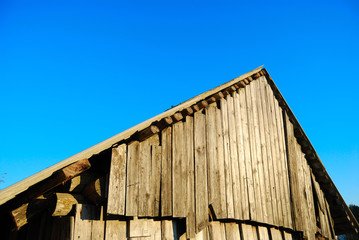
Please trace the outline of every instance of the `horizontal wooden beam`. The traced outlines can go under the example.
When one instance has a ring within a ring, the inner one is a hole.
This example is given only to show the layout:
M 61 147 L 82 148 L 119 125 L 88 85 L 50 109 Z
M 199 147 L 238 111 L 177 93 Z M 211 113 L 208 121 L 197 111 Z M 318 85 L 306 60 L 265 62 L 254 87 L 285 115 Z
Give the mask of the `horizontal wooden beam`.
M 101 177 L 92 182 L 85 187 L 82 193 L 88 200 L 97 205 L 101 203 L 107 198 L 106 187 L 106 177 Z

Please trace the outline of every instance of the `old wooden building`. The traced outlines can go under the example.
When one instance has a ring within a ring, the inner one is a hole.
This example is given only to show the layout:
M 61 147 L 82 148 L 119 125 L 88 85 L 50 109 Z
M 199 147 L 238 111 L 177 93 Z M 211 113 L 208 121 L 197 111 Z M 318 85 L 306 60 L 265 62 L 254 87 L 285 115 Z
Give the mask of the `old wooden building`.
M 338 234 L 358 232 L 359 226 L 328 174 L 312 145 L 266 70 L 259 68 L 191 99 L 165 112 L 5 189 L 0 191 L 1 239 L 198 239 L 204 240 L 239 239 L 248 240 L 267 239 L 280 240 L 303 239 L 335 239 Z

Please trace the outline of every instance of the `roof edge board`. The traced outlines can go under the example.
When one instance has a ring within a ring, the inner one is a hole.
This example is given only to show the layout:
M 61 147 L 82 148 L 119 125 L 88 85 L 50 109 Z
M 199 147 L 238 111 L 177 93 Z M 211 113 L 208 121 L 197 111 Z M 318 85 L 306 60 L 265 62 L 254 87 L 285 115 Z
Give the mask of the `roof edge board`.
M 261 71 L 263 66 L 257 68 L 223 84 L 219 86 L 194 97 L 180 104 L 173 108 L 169 109 L 164 112 L 136 125 L 101 142 L 66 159 L 20 181 L 4 189 L 0 190 L 0 205 L 1 205 L 14 198 L 19 194 L 27 190 L 31 186 L 38 182 L 50 177 L 52 173 L 82 159 L 88 158 L 103 151 L 104 150 L 109 148 L 121 141 L 130 137 L 137 132 L 151 126 L 152 123 L 174 114 L 220 91 L 222 91 L 238 82 L 251 76 Z

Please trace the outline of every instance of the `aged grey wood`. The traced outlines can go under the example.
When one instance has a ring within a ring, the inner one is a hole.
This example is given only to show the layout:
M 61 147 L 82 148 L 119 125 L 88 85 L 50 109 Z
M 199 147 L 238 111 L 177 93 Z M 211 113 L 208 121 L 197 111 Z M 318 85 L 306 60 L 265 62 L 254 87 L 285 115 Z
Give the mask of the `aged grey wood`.
M 93 210 L 93 206 L 86 204 L 76 204 L 76 211 L 74 221 L 74 239 L 91 239 L 92 222 L 92 218 Z
M 186 116 L 186 120 L 184 124 L 185 140 L 185 154 L 188 168 L 187 169 L 187 175 L 186 173 L 187 178 L 186 193 L 187 204 L 186 223 L 186 230 L 188 238 L 194 238 L 196 233 L 195 212 L 195 180 L 194 174 L 195 170 L 194 161 L 194 138 L 193 117 L 191 116 Z
M 93 220 L 92 221 L 92 229 L 91 240 L 103 240 L 105 237 L 105 222 L 103 219 L 103 215 L 104 210 L 102 205 L 100 208 L 100 213 L 98 217 L 97 219 L 97 217 Z
M 161 179 L 161 216 L 172 216 L 172 135 L 171 133 L 173 128 L 169 127 L 162 131 L 162 156 Z
M 223 99 L 220 99 L 222 119 L 223 141 L 224 159 L 225 181 L 226 190 L 227 212 L 227 217 L 233 219 L 234 217 L 234 207 L 233 198 L 232 177 L 230 159 L 229 133 L 228 125 L 228 121 L 227 102 L 225 98 L 221 98 Z
M 228 124 L 229 137 L 230 155 L 230 163 L 232 174 L 232 180 L 233 196 L 234 214 L 234 218 L 239 220 L 242 219 L 242 200 L 240 195 L 241 191 L 240 179 L 239 170 L 237 142 L 237 133 L 235 116 L 233 98 L 230 94 L 226 97 L 227 101 Z
M 242 223 L 241 225 L 243 237 L 243 240 L 253 240 L 257 239 L 257 237 L 256 232 L 255 234 L 252 227 L 253 226 L 248 224 Z
M 247 103 L 246 90 L 241 89 L 238 91 L 239 97 L 240 113 L 243 137 L 244 157 L 245 168 L 247 187 L 248 194 L 249 212 L 249 217 L 253 220 L 257 219 L 256 208 L 255 194 L 254 183 L 254 178 L 252 168 L 252 157 L 249 132 L 249 126 L 248 122 L 249 120 L 247 108 Z
M 128 230 L 127 234 L 129 238 L 136 238 L 149 237 L 152 235 L 151 232 L 152 225 L 151 222 L 153 220 L 145 219 L 139 219 L 136 217 L 135 216 L 133 220 L 129 220 L 128 226 Z
M 128 144 L 128 146 L 127 155 L 128 153 L 127 160 L 127 182 L 126 189 L 127 187 L 126 194 L 126 215 L 129 216 L 137 216 L 138 212 L 139 196 L 139 170 L 138 166 L 139 162 L 139 147 L 140 145 L 138 141 L 134 141 Z
M 151 143 L 150 138 L 140 142 L 139 146 L 138 173 L 138 216 L 147 216 L 152 215 L 148 211 L 152 204 L 149 205 L 148 200 L 150 195 L 151 181 Z
M 275 184 L 276 200 L 278 216 L 278 222 L 275 224 L 278 226 L 283 226 L 284 222 L 283 219 L 282 198 L 281 191 L 282 187 L 280 167 L 281 166 L 280 161 L 280 157 L 278 137 L 278 132 L 276 129 L 275 104 L 274 106 L 273 96 L 274 98 L 273 92 L 269 85 L 266 85 L 267 98 L 267 102 L 269 107 L 269 125 L 270 129 L 272 153 L 273 161 L 273 168 Z
M 274 228 L 270 228 L 271 238 L 273 240 L 282 240 L 282 236 L 280 230 Z
M 283 239 L 286 240 L 292 240 L 293 239 L 292 234 L 285 231 L 283 231 L 284 237 Z
M 265 131 L 265 139 L 267 150 L 267 155 L 268 163 L 267 165 L 268 169 L 269 183 L 271 195 L 271 207 L 273 216 L 272 221 L 273 225 L 278 225 L 278 219 L 277 198 L 276 192 L 275 173 L 274 167 L 273 150 L 273 139 L 271 135 L 272 133 L 271 119 L 270 114 L 272 114 L 270 111 L 270 104 L 268 103 L 267 96 L 266 88 L 268 85 L 265 79 L 260 78 L 260 92 L 263 114 L 263 119 Z
M 250 144 L 251 158 L 251 162 L 253 177 L 253 189 L 254 187 L 256 205 L 255 214 L 251 219 L 259 222 L 263 222 L 264 218 L 263 213 L 263 198 L 261 191 L 260 171 L 258 167 L 262 166 L 258 163 L 261 161 L 257 152 L 258 150 L 257 145 L 258 137 L 256 133 L 255 126 L 255 118 L 256 112 L 254 112 L 255 107 L 253 106 L 255 105 L 253 101 L 255 97 L 251 88 L 248 86 L 245 88 L 246 94 L 247 111 L 248 117 L 249 136 Z
M 241 220 L 250 220 L 250 215 L 248 195 L 248 189 L 246 169 L 245 160 L 245 152 L 243 127 L 244 127 L 242 122 L 241 115 L 240 98 L 238 93 L 234 91 L 233 95 L 234 107 L 236 131 L 237 135 L 238 162 L 239 173 L 240 191 L 240 200 L 241 204 L 242 212 Z
M 172 138 L 173 142 L 172 149 L 172 156 L 173 160 L 172 165 L 172 172 L 173 180 L 172 178 L 173 201 L 173 217 L 186 217 L 186 177 L 187 163 L 185 160 L 185 155 L 184 148 L 185 144 L 184 139 L 184 126 L 183 122 L 178 122 L 173 125 Z
M 162 239 L 169 240 L 175 240 L 175 238 L 173 224 L 172 220 L 162 220 L 161 223 L 161 231 Z
M 156 140 L 157 144 L 152 145 L 152 155 L 151 182 L 151 195 L 149 201 L 151 205 L 152 203 L 152 215 L 149 215 L 156 217 L 160 215 L 160 195 L 161 173 L 161 164 L 162 150 L 161 146 L 158 145 L 159 141 L 158 136 Z
M 198 233 L 208 225 L 208 202 L 207 179 L 207 170 L 206 147 L 206 134 L 205 115 L 201 112 L 196 112 L 194 115 L 194 137 L 195 171 L 195 189 L 198 191 L 195 191 L 196 215 L 196 232 Z
M 126 233 L 126 221 L 112 220 L 107 220 L 106 223 L 105 239 L 127 240 Z
M 264 185 L 265 201 L 267 212 L 267 223 L 273 224 L 273 220 L 272 199 L 270 181 L 269 174 L 270 168 L 267 148 L 266 135 L 266 127 L 264 121 L 264 115 L 262 103 L 261 87 L 262 83 L 260 79 L 265 77 L 262 77 L 253 82 L 253 87 L 256 93 L 257 99 L 258 126 L 260 135 L 259 142 L 260 140 L 261 153 L 261 157 L 263 165 L 263 173 Z
M 108 195 L 107 213 L 110 214 L 125 215 L 126 191 L 126 175 L 127 153 L 127 144 L 122 144 L 112 149 L 110 172 L 109 180 Z
M 222 223 L 218 221 L 212 221 L 214 222 L 210 222 L 208 229 L 209 233 L 209 238 L 212 240 L 226 240 L 226 234 L 225 227 L 225 223 Z
M 227 206 L 226 183 L 225 165 L 224 150 L 224 143 L 223 130 L 222 117 L 222 113 L 220 109 L 216 108 L 215 110 L 216 124 L 216 142 L 217 152 L 218 174 L 218 183 L 219 187 L 217 195 L 218 197 L 219 204 L 219 208 L 216 213 L 216 217 L 219 219 L 223 219 L 227 218 Z

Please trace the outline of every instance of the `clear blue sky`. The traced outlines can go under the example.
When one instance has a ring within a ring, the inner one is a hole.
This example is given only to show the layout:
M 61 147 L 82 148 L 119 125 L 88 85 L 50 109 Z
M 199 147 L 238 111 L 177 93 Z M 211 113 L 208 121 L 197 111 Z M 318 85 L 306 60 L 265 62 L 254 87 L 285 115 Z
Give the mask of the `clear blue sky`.
M 199 1 L 50 1 L 31 1 L 1 0 L 0 5 L 0 178 L 0 188 L 4 188 L 16 182 L 166 110 L 170 107 L 223 83 L 264 64 L 292 109 L 317 151 L 334 182 L 348 204 L 353 203 L 359 206 L 359 115 L 358 111 L 359 15 L 359 4 L 355 1 L 288 1 Z

